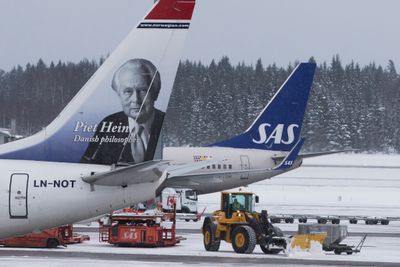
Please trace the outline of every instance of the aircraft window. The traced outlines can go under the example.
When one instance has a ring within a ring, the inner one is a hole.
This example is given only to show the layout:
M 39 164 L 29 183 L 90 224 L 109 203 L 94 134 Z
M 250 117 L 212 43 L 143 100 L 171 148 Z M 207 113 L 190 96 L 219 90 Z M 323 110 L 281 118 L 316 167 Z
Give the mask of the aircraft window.
M 212 166 L 212 169 L 215 169 L 216 167 L 214 163 Z
M 210 169 L 210 166 L 207 166 L 207 169 Z
M 221 165 L 219 163 L 218 165 L 218 169 L 221 169 Z
M 225 163 L 223 166 L 223 169 L 227 169 L 227 165 Z
M 232 165 L 231 164 L 228 165 L 230 170 L 231 168 L 232 170 Z

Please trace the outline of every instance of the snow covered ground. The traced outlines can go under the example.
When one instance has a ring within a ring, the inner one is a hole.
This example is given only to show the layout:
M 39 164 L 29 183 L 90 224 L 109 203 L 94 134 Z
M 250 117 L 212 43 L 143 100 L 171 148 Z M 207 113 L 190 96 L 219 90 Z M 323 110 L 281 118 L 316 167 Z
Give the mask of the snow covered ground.
M 303 214 L 326 215 L 392 216 L 400 217 L 400 156 L 396 155 L 338 154 L 316 158 L 306 159 L 301 167 L 290 172 L 248 186 L 240 189 L 253 192 L 261 197 L 257 209 L 267 209 L 270 214 Z M 200 210 L 205 207 L 208 212 L 219 208 L 218 204 L 220 197 L 219 193 L 199 196 Z
M 333 155 L 314 159 L 306 160 L 301 168 L 274 178 L 246 187 L 241 190 L 255 192 L 260 196 L 261 202 L 256 209 L 268 209 L 270 213 L 279 213 L 328 215 L 400 216 L 400 156 L 374 155 Z M 185 234 L 186 240 L 176 247 L 151 249 L 141 248 L 125 248 L 115 247 L 105 243 L 99 243 L 97 233 L 90 232 L 91 241 L 54 250 L 60 257 L 46 256 L 46 249 L 17 249 L 1 248 L 0 252 L 7 250 L 0 258 L 0 266 L 70 266 L 74 264 L 81 266 L 114 266 L 117 259 L 119 266 L 145 266 L 160 264 L 160 259 L 136 260 L 134 256 L 148 255 L 153 256 L 161 255 L 165 256 L 162 266 L 215 266 L 248 266 L 259 266 L 260 262 L 252 262 L 252 259 L 265 259 L 264 264 L 269 264 L 276 259 L 283 261 L 273 262 L 273 266 L 293 266 L 297 264 L 305 264 L 302 260 L 308 260 L 315 266 L 323 266 L 327 264 L 350 266 L 357 263 L 372 266 L 382 266 L 390 263 L 394 266 L 400 266 L 400 222 L 391 222 L 389 226 L 357 224 L 349 226 L 349 233 L 374 233 L 369 236 L 361 253 L 354 255 L 337 255 L 317 249 L 308 252 L 292 251 L 285 255 L 266 255 L 257 247 L 254 254 L 248 255 L 234 254 L 230 244 L 221 243 L 220 252 L 205 252 L 200 233 Z M 217 193 L 200 196 L 200 207 L 207 207 L 207 213 L 219 208 L 220 195 Z M 197 229 L 201 228 L 201 223 L 189 223 L 179 222 L 178 228 Z M 279 224 L 283 230 L 297 231 L 297 224 Z M 357 244 L 361 236 L 349 236 L 344 242 L 348 244 Z M 134 255 L 126 260 L 118 260 L 119 255 Z M 99 257 L 104 254 L 113 255 L 109 260 Z M 39 257 L 30 255 L 32 251 L 38 252 Z M 171 260 L 173 255 L 177 255 L 178 261 Z M 195 263 L 187 260 L 188 258 L 196 259 Z M 210 260 L 222 259 L 211 264 Z M 386 236 L 378 236 L 381 232 Z M 80 258 L 80 253 L 86 254 Z M 21 256 L 26 252 L 26 257 Z
M 187 258 L 177 265 L 183 266 L 196 264 L 196 266 L 210 266 L 209 258 L 220 258 L 224 261 L 229 257 L 235 264 L 235 259 L 244 262 L 249 259 L 264 259 L 266 263 L 270 260 L 278 258 L 284 260 L 309 260 L 311 264 L 312 260 L 335 261 L 342 261 L 346 262 L 346 266 L 352 265 L 351 262 L 380 262 L 379 267 L 386 262 L 398 263 L 400 266 L 400 238 L 378 237 L 368 237 L 361 253 L 353 255 L 336 255 L 332 252 L 323 252 L 319 247 L 315 248 L 309 252 L 297 251 L 291 251 L 286 255 L 265 255 L 257 246 L 253 254 L 249 255 L 242 255 L 234 253 L 230 244 L 221 243 L 221 247 L 219 252 L 206 252 L 203 247 L 201 234 L 189 234 L 184 236 L 188 239 L 175 247 L 169 248 L 131 248 L 117 247 L 104 243 L 99 243 L 97 233 L 90 232 L 91 240 L 81 244 L 71 245 L 66 248 L 60 248 L 52 251 L 59 253 L 59 257 L 50 257 L 45 254 L 41 257 L 32 257 L 32 255 L 28 255 L 24 257 L 18 256 L 7 256 L 1 257 L 0 266 L 69 266 L 75 262 L 80 266 L 112 266 L 117 261 L 119 266 L 126 266 L 134 264 L 134 266 L 149 266 L 153 261 L 136 261 L 132 260 L 122 261 L 118 259 L 124 254 L 128 254 L 134 258 L 135 255 L 163 255 L 166 257 L 163 266 L 172 266 L 172 262 L 167 258 L 173 255 L 180 257 L 189 256 L 193 259 L 200 257 L 200 262 L 203 258 L 204 263 L 192 262 L 191 264 L 187 263 Z M 345 240 L 347 244 L 355 244 L 359 242 L 360 237 L 349 237 Z M 13 251 L 34 251 L 38 254 L 49 250 L 43 249 L 13 249 Z M 109 254 L 112 253 L 113 257 L 108 257 L 107 259 L 99 258 L 101 254 Z M 217 263 L 212 266 L 225 266 L 226 262 Z M 81 258 L 78 254 L 73 254 L 74 252 L 79 253 L 84 253 L 87 255 Z M 249 266 L 255 266 L 259 264 L 245 264 Z

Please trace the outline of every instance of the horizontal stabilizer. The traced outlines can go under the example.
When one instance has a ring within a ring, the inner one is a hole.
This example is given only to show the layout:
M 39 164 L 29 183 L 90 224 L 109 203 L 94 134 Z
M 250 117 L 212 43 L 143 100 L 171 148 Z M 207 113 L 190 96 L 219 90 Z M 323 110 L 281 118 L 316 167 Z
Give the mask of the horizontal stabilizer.
M 350 152 L 356 152 L 360 150 L 358 149 L 346 149 L 342 150 L 339 150 L 322 152 L 308 153 L 300 153 L 298 156 L 299 160 L 300 159 L 323 156 L 332 154 Z M 272 157 L 272 159 L 276 161 L 280 161 L 284 159 L 286 157 L 282 156 L 278 156 L 276 157 Z
M 299 157 L 304 158 L 316 157 L 321 156 L 333 154 L 339 153 L 350 152 L 356 152 L 360 150 L 358 149 L 345 149 L 343 150 L 339 150 L 323 152 L 307 153 L 300 154 Z
M 81 179 L 87 183 L 106 186 L 125 186 L 133 184 L 150 183 L 154 182 L 160 179 L 165 171 L 169 165 L 169 161 L 150 161 L 146 162 L 137 164 L 127 167 L 118 168 L 104 173 L 100 173 L 85 177 Z
M 158 160 L 155 160 L 137 164 L 127 167 L 118 168 L 108 172 L 96 174 L 81 178 L 86 182 L 92 184 L 106 186 L 125 186 L 134 184 L 151 183 L 158 181 L 161 184 L 163 180 L 188 173 L 200 169 L 216 162 L 213 160 L 204 161 L 191 164 L 171 165 L 170 161 Z

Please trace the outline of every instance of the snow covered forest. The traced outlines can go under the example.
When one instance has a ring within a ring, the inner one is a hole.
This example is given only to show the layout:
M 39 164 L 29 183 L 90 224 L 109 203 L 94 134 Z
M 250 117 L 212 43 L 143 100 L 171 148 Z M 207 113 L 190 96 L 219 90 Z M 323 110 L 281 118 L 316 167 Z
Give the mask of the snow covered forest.
M 334 56 L 331 62 L 325 62 L 318 65 L 302 131 L 302 135 L 307 138 L 304 149 L 308 151 L 318 151 L 332 149 L 357 148 L 367 152 L 400 153 L 400 77 L 392 60 L 385 67 L 372 63 L 366 66 L 360 66 L 356 63 L 342 64 L 339 56 Z M 227 56 L 218 61 L 213 61 L 209 64 L 187 61 L 181 62 L 166 117 L 163 133 L 164 146 L 206 145 L 235 135 L 246 129 L 251 123 L 291 72 L 296 64 L 283 68 L 273 64 L 265 65 L 261 60 L 251 65 L 242 63 L 235 65 L 231 64 Z M 9 127 L 12 119 L 17 119 L 17 134 L 29 135 L 35 133 L 51 122 L 95 71 L 102 62 L 84 60 L 78 63 L 52 63 L 48 66 L 41 60 L 37 63 L 15 68 L 8 72 L 0 71 L 0 127 Z

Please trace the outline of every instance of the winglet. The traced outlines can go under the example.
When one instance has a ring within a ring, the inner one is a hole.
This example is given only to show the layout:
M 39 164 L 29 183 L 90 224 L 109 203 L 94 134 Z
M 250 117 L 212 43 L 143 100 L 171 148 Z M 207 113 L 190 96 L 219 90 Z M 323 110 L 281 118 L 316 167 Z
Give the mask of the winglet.
M 273 168 L 273 170 L 285 170 L 293 166 L 294 163 L 299 153 L 304 142 L 305 138 L 301 138 L 295 145 L 289 153 L 277 167 Z

